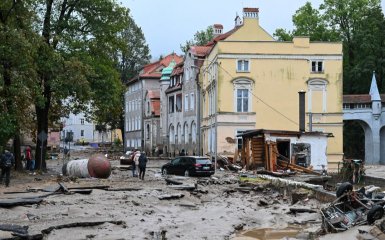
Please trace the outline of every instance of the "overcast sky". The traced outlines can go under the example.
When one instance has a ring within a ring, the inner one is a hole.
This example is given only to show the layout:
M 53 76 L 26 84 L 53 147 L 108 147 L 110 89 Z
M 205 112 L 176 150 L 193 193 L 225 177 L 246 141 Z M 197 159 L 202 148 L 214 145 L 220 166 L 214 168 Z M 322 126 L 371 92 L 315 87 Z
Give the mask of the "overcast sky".
M 224 32 L 231 30 L 234 26 L 234 19 L 237 12 L 241 17 L 243 7 L 258 7 L 260 10 L 259 18 L 261 26 L 271 34 L 273 34 L 277 28 L 284 28 L 290 30 L 293 28 L 292 17 L 296 10 L 305 4 L 308 0 L 188 0 L 120 0 L 122 4 L 131 10 L 131 14 L 135 21 L 143 30 L 146 40 L 149 45 L 152 57 L 156 59 L 161 55 L 166 55 L 174 51 L 179 54 L 181 53 L 180 44 L 192 38 L 196 31 L 205 29 L 212 24 L 219 23 L 224 26 Z M 313 7 L 318 8 L 320 4 L 324 0 L 311 0 Z M 382 7 L 385 7 L 385 0 L 381 0 Z

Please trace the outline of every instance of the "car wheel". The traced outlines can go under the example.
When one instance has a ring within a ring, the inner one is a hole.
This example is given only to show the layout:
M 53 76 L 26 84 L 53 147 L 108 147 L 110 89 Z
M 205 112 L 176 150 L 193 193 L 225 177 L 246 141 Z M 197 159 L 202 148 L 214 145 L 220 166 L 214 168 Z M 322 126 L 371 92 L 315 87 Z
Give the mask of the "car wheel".
M 345 193 L 353 190 L 353 187 L 351 183 L 347 182 L 343 183 L 338 187 L 338 188 L 336 192 L 337 199 L 338 198 L 340 197 Z M 345 201 L 346 199 L 345 197 L 341 199 L 341 201 Z
M 163 168 L 162 171 L 162 175 L 166 175 L 165 176 L 169 173 L 168 172 L 166 168 Z
M 384 210 L 382 206 L 378 205 L 374 205 L 369 211 L 367 215 L 367 220 L 369 224 L 371 224 L 375 222 L 377 220 L 382 218 L 384 214 Z
M 184 175 L 185 177 L 189 177 L 190 175 L 190 174 L 189 170 L 185 170 Z

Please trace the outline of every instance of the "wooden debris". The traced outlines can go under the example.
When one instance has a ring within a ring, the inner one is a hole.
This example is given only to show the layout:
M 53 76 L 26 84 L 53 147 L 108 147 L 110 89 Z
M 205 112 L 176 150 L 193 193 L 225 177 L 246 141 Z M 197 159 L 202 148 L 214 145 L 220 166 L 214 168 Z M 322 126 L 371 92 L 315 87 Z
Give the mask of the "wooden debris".
M 178 190 L 194 190 L 196 189 L 196 185 L 172 185 L 168 187 L 170 187 L 170 188 Z
M 139 191 L 144 189 L 142 188 L 135 188 L 131 187 L 133 188 L 109 188 L 105 190 L 107 191 Z
M 71 193 L 88 194 L 87 195 L 92 193 L 92 189 L 75 189 L 73 190 L 68 191 Z
M 110 188 L 110 186 L 106 185 L 97 185 L 95 186 L 82 186 L 72 187 L 68 187 L 69 190 L 76 189 L 96 189 L 105 190 Z
M 158 195 L 158 199 L 163 200 L 176 199 L 183 198 L 184 196 L 184 194 L 179 193 L 177 194 L 167 194 L 159 196 Z
M 299 172 L 310 173 L 308 174 L 323 175 L 320 173 L 312 170 L 295 164 L 289 163 L 288 162 L 277 159 L 278 166 L 279 165 L 283 167 L 286 167 L 291 170 Z
M 22 234 L 28 234 L 28 226 L 22 226 L 14 224 L 0 224 L 0 230 L 3 231 L 7 231 Z
M 166 183 L 172 185 L 182 185 L 183 183 L 184 182 L 180 182 L 169 178 L 165 178 Z
M 107 223 L 115 224 L 116 225 L 122 225 L 126 222 L 122 221 L 92 221 L 90 222 L 77 222 L 59 225 L 50 227 L 42 230 L 41 232 L 44 234 L 48 234 L 54 230 L 67 228 L 82 227 L 88 227 L 100 225 Z
M 16 206 L 22 206 L 26 205 L 37 204 L 43 201 L 43 198 L 41 197 L 35 197 L 33 198 L 23 198 L 5 199 L 1 199 L 0 202 L 0 207 L 5 208 L 10 208 Z
M 306 213 L 304 212 L 309 213 L 317 213 L 317 211 L 309 208 L 291 208 L 289 209 L 291 213 Z

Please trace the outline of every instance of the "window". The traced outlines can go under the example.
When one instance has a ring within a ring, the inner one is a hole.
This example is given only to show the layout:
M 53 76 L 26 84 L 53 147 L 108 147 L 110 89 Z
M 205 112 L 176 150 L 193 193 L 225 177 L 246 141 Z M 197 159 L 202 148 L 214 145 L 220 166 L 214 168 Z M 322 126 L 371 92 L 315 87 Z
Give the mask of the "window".
M 176 97 L 176 110 L 177 112 L 181 112 L 182 110 L 182 94 L 177 94 Z
M 327 89 L 328 81 L 323 79 L 312 79 L 307 82 L 308 84 L 308 91 L 307 95 L 308 103 L 308 112 L 319 113 L 323 112 L 327 112 Z
M 150 139 L 150 126 L 151 125 L 147 124 L 146 129 L 146 138 L 149 139 Z
M 242 137 L 238 136 L 238 135 L 242 134 L 248 130 L 238 130 L 237 129 L 236 134 L 235 138 L 237 139 L 237 149 L 240 150 L 242 149 L 243 141 Z
M 197 139 L 197 130 L 195 122 L 192 122 L 191 129 L 192 143 L 195 144 Z
M 253 80 L 252 80 L 245 78 L 241 78 L 239 79 L 233 80 L 234 88 L 234 112 L 250 112 L 252 109 L 251 95 Z
M 248 112 L 249 99 L 248 98 L 248 89 L 237 89 L 237 112 Z
M 174 96 L 170 96 L 169 99 L 169 113 L 174 113 Z
M 249 60 L 238 60 L 237 63 L 237 72 L 249 72 Z
M 85 123 L 84 118 L 79 119 L 81 120 L 81 125 L 84 125 L 84 121 Z
M 81 137 L 84 137 L 84 130 L 81 130 L 81 134 L 80 132 Z
M 185 122 L 183 131 L 184 133 L 184 143 L 187 144 L 189 143 L 189 135 L 188 130 L 189 130 L 187 122 Z
M 184 107 L 184 111 L 188 111 L 188 105 L 189 107 L 188 99 L 189 101 L 189 96 L 187 93 L 185 96 Z
M 195 101 L 194 93 L 191 93 L 190 96 L 190 110 L 194 110 L 195 104 L 194 105 Z
M 150 103 L 148 100 L 147 105 L 147 114 L 150 115 Z
M 324 71 L 323 66 L 323 61 L 312 61 L 311 64 L 312 64 L 311 67 L 311 72 L 316 73 L 322 73 Z

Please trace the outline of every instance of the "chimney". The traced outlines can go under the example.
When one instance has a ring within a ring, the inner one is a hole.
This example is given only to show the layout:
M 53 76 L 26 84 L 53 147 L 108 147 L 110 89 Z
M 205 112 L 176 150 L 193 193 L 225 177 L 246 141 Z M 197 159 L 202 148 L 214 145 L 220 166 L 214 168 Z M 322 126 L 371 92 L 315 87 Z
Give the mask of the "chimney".
M 235 19 L 234 18 L 235 26 L 236 27 L 241 26 L 242 25 L 242 21 L 237 12 Z
M 298 92 L 299 96 L 299 131 L 301 132 L 305 132 L 305 91 L 302 90 Z
M 223 25 L 221 24 L 214 24 L 213 27 L 213 32 L 214 38 L 222 34 L 223 34 Z
M 259 17 L 259 8 L 243 8 L 243 16 L 244 20 L 246 18 L 251 18 L 258 19 Z

